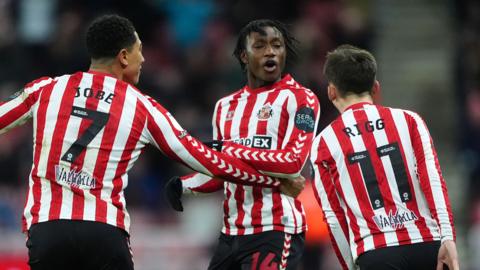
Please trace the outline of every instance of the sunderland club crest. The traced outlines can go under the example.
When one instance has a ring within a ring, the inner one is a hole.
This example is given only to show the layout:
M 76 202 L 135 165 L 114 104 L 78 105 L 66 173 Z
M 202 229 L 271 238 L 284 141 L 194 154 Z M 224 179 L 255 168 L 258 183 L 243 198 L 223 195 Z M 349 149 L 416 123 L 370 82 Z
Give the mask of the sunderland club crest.
M 273 111 L 271 106 L 268 102 L 267 104 L 263 105 L 261 109 L 257 112 L 257 118 L 260 120 L 267 120 L 273 115 Z

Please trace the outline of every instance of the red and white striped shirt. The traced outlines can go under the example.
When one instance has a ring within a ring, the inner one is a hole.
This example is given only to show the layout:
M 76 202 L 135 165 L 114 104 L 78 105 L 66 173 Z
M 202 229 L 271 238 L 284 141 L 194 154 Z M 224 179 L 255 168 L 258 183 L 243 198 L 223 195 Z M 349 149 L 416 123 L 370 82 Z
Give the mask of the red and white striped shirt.
M 298 84 L 290 75 L 286 75 L 278 82 L 267 87 L 251 89 L 247 86 L 236 92 L 221 99 L 217 102 L 213 119 L 213 139 L 224 141 L 222 151 L 246 162 L 265 174 L 285 178 L 292 178 L 299 175 L 308 157 L 311 144 L 315 135 L 320 112 L 318 99 L 313 92 Z M 223 182 L 201 174 L 194 174 L 182 178 L 185 192 L 191 191 L 204 193 L 211 192 L 224 188 L 225 196 L 224 205 L 224 225 L 222 232 L 228 235 L 243 235 L 260 233 L 266 231 L 275 230 L 295 234 L 306 230 L 305 214 L 300 201 L 280 193 L 278 189 L 245 186 L 241 184 Z
M 315 172 L 315 195 L 323 210 L 330 230 L 332 242 L 341 263 L 345 269 L 353 269 L 356 258 L 364 252 L 382 247 L 451 239 L 455 238 L 453 219 L 446 186 L 429 132 L 423 120 L 415 112 L 384 107 L 367 103 L 357 103 L 348 108 L 316 137 L 312 147 L 311 158 Z
M 166 110 L 161 105 L 132 86 L 107 74 L 95 72 L 80 72 L 55 78 L 42 78 L 29 84 L 11 100 L 0 104 L 0 132 L 4 132 L 33 117 L 34 135 L 33 164 L 29 180 L 29 188 L 23 216 L 23 229 L 28 230 L 32 224 L 57 219 L 85 220 L 107 223 L 129 231 L 130 221 L 125 205 L 124 190 L 128 183 L 128 173 L 146 145 L 153 144 L 169 157 L 205 174 L 248 185 L 254 184 L 269 187 L 278 186 L 280 182 L 276 178 L 264 176 L 247 164 L 224 154 L 212 151 L 186 133 Z

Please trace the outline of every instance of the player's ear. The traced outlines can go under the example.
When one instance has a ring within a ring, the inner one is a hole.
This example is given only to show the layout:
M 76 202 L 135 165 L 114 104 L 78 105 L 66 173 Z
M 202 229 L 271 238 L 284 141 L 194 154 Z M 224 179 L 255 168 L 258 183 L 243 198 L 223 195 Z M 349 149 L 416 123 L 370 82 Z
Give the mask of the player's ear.
M 374 84 L 372 88 L 372 92 L 371 93 L 374 104 L 379 104 L 381 95 L 380 94 L 381 88 L 380 84 L 378 80 L 375 80 Z
M 335 99 L 336 101 L 337 95 L 337 90 L 335 86 L 331 83 L 329 83 L 327 88 L 327 92 L 329 100 L 333 102 Z
M 122 67 L 122 68 L 126 68 L 128 65 L 128 50 L 124 48 L 125 49 L 121 49 L 119 53 L 117 54 L 117 58 L 119 61 Z
M 244 49 L 240 55 L 240 58 L 243 64 L 244 63 L 245 65 L 248 64 L 248 58 L 247 54 L 245 50 Z

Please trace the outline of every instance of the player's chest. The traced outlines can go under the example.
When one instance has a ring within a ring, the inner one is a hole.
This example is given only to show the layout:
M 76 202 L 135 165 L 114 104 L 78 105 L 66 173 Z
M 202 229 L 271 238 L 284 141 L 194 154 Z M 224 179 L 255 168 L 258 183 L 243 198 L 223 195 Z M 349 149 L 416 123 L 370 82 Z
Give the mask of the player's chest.
M 238 140 L 241 144 L 259 148 L 268 148 L 270 138 L 276 138 L 283 135 L 280 133 L 287 128 L 289 120 L 288 101 L 287 97 L 277 96 L 274 98 L 264 95 L 260 95 L 253 97 L 251 96 L 246 98 L 234 99 L 222 102 L 221 109 L 217 123 L 219 126 L 219 130 L 223 138 L 229 140 Z

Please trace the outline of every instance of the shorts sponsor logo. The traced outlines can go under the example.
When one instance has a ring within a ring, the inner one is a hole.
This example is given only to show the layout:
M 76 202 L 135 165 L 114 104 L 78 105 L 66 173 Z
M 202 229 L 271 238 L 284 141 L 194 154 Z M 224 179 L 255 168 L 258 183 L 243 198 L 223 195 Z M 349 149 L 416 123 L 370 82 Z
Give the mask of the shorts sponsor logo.
M 244 138 L 234 139 L 233 142 L 246 146 L 261 149 L 271 149 L 272 143 L 272 137 L 268 136 L 264 136 L 256 135 L 250 138 Z
M 373 220 L 380 230 L 388 229 L 392 229 L 394 230 L 403 228 L 407 223 L 415 222 L 418 218 L 413 211 L 401 211 L 397 210 L 394 214 L 390 209 L 390 212 L 386 216 L 381 214 L 373 216 Z
M 308 107 L 302 107 L 296 112 L 295 119 L 295 125 L 298 129 L 303 130 L 307 132 L 313 132 L 315 127 L 315 118 L 313 109 L 312 109 Z
M 61 184 L 78 188 L 83 189 L 95 189 L 97 180 L 87 173 L 80 170 L 72 169 L 58 165 L 56 165 L 55 168 L 56 181 Z

